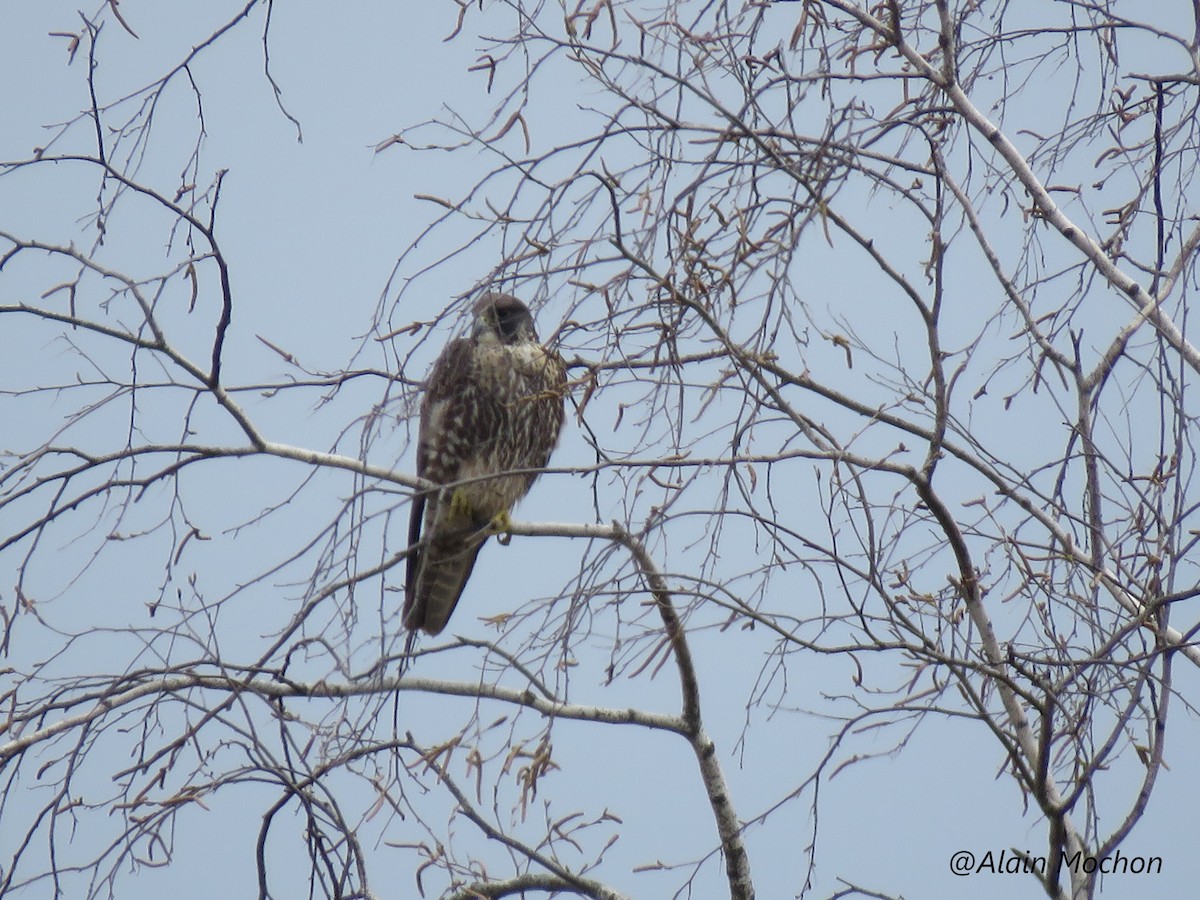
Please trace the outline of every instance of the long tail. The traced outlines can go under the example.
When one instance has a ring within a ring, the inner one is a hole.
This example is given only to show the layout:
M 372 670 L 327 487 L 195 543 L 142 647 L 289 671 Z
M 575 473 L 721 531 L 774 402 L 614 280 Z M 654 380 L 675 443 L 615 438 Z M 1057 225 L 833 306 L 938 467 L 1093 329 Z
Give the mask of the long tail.
M 409 587 L 408 608 L 404 624 L 410 629 L 420 628 L 433 636 L 442 631 L 458 603 L 475 564 L 479 552 L 488 537 L 475 534 L 467 537 L 460 535 L 450 540 L 436 540 L 420 550 L 420 559 Z

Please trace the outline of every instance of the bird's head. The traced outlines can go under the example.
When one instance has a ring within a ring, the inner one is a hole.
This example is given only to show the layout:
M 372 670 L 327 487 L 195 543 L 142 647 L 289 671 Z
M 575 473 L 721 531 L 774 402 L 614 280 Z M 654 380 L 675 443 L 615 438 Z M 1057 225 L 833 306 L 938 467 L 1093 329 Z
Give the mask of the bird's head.
M 473 307 L 474 316 L 473 335 L 476 339 L 493 339 L 500 343 L 510 345 L 526 341 L 537 341 L 537 336 L 532 316 L 528 307 L 521 301 L 510 295 L 498 293 L 489 293 L 482 296 Z

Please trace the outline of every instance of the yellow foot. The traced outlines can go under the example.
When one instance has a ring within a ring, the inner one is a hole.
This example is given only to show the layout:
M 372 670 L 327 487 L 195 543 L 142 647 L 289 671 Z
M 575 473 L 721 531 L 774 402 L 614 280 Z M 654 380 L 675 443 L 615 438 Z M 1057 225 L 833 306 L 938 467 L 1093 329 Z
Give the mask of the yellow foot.
M 474 519 L 470 503 L 464 491 L 460 488 L 453 491 L 449 499 L 448 509 L 446 515 L 446 521 L 450 523 L 467 523 Z
M 512 535 L 510 530 L 511 528 L 511 519 L 508 511 L 501 511 L 492 518 L 489 524 L 490 531 L 495 534 L 499 543 L 506 546 L 510 543 Z

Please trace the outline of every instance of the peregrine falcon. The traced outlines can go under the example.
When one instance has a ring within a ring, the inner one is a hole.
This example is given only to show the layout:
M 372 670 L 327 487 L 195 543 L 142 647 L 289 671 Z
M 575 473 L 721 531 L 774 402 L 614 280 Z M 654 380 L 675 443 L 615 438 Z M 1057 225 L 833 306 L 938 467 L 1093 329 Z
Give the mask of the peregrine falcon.
M 472 334 L 449 342 L 431 369 L 421 407 L 416 474 L 438 486 L 414 498 L 410 519 L 404 622 L 408 629 L 436 634 L 442 631 L 459 600 L 486 537 L 502 529 L 514 504 L 528 492 L 556 445 L 564 419 L 566 376 L 562 358 L 539 343 L 530 311 L 522 301 L 506 294 L 488 293 L 475 302 Z

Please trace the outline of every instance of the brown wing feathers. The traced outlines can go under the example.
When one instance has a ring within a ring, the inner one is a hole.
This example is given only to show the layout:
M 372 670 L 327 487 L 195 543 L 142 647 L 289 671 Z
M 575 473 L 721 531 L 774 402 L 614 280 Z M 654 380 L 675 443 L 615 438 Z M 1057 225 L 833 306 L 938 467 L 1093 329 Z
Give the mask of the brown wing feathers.
M 539 345 L 528 310 L 520 301 L 506 295 L 487 295 L 476 304 L 476 323 L 472 336 L 450 341 L 432 369 L 422 404 L 417 459 L 417 475 L 439 486 L 414 499 L 410 516 L 404 625 L 436 634 L 441 631 L 458 603 L 495 515 L 507 514 L 535 480 L 536 475 L 504 473 L 544 467 L 555 444 L 564 418 L 565 369 L 557 355 Z

